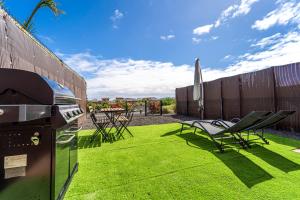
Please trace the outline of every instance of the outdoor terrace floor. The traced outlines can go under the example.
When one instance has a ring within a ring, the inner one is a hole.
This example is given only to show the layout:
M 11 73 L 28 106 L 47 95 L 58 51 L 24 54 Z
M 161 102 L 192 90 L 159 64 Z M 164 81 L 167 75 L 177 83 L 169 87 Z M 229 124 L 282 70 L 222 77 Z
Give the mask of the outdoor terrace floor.
M 65 197 L 66 200 L 81 199 L 85 200 L 106 199 L 223 199 L 300 199 L 300 154 L 291 151 L 300 146 L 300 141 L 275 135 L 267 134 L 270 145 L 257 144 L 247 150 L 241 149 L 237 146 L 229 147 L 224 154 L 219 153 L 208 138 L 199 132 L 195 136 L 192 129 L 187 129 L 180 135 L 180 123 L 131 127 L 130 128 L 135 137 L 122 140 L 111 143 L 99 143 L 98 140 L 92 144 L 87 143 L 93 130 L 80 131 L 79 144 L 79 170 L 73 180 Z

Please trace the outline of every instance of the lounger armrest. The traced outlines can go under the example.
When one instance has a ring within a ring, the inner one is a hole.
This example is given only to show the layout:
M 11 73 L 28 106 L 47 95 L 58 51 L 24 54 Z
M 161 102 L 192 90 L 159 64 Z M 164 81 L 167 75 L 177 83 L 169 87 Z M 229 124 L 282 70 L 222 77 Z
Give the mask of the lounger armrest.
M 213 125 L 221 126 L 225 128 L 229 128 L 230 127 L 224 120 L 220 119 L 216 120 L 215 120 L 210 123 Z
M 209 122 L 200 120 L 196 120 L 198 121 L 194 121 L 192 124 L 192 128 L 195 124 L 198 124 L 201 128 L 203 130 L 208 131 L 203 127 L 202 123 L 207 123 L 211 124 Z
M 217 123 L 222 123 L 222 120 L 219 119 L 217 120 L 208 121 L 204 120 L 195 120 L 192 124 L 192 125 L 196 123 L 194 122 L 203 123 L 208 123 L 213 125 L 217 124 L 215 125 L 222 125 Z

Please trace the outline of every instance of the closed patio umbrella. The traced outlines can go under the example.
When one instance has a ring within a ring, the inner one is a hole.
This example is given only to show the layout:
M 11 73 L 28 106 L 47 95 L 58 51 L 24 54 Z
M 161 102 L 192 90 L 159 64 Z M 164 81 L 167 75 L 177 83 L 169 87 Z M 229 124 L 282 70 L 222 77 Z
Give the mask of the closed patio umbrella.
M 193 95 L 193 99 L 194 101 L 198 101 L 199 107 L 199 112 L 201 112 L 201 117 L 203 120 L 204 108 L 204 91 L 202 75 L 199 59 L 198 57 L 195 62 L 195 69 L 194 80 Z

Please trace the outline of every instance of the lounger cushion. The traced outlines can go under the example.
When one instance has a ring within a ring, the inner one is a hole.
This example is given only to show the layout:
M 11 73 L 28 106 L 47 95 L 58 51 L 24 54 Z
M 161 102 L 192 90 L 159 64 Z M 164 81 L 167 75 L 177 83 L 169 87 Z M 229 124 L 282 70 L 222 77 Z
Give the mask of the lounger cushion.
M 195 123 L 194 126 L 195 127 L 208 132 L 211 135 L 215 135 L 224 130 L 225 129 L 217 126 L 211 125 L 210 123 L 202 122 L 198 122 L 200 123 Z
M 237 132 L 243 131 L 252 126 L 258 122 L 263 120 L 266 119 L 271 112 L 261 111 L 253 111 L 251 112 L 240 120 L 238 123 L 236 123 L 225 131 L 227 132 L 227 131 L 232 133 Z
M 190 121 L 185 121 L 179 122 L 182 124 L 192 126 L 192 124 L 196 121 L 198 120 L 192 120 Z
M 192 126 L 193 123 L 197 121 L 201 121 L 211 123 L 214 121 L 217 121 L 215 120 L 192 120 L 188 121 L 184 121 L 180 123 L 182 124 Z M 222 121 L 224 122 L 230 127 L 234 125 L 235 125 L 235 123 L 228 121 Z
M 276 113 L 271 115 L 270 117 L 263 121 L 255 125 L 250 127 L 249 130 L 257 130 L 261 129 L 268 128 L 275 125 L 279 122 L 283 120 L 289 116 L 295 113 L 295 111 L 291 111 L 281 110 Z

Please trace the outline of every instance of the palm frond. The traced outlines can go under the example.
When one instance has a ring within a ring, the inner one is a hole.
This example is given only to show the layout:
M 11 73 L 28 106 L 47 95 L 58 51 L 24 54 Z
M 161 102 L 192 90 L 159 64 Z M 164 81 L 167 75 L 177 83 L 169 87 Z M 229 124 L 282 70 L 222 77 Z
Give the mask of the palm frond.
M 32 34 L 34 34 L 35 30 L 34 24 L 35 23 L 31 22 L 28 24 L 28 28 L 26 30 Z
M 32 32 L 29 30 L 32 30 L 32 20 L 35 15 L 39 9 L 43 8 L 44 7 L 48 8 L 53 12 L 55 16 L 57 16 L 61 14 L 64 14 L 64 11 L 59 9 L 58 10 L 57 3 L 53 0 L 41 0 L 36 6 L 29 17 L 24 23 L 22 26 L 23 26 L 23 28 L 30 32 Z M 31 29 L 30 27 L 31 25 Z
M 53 0 L 43 0 L 40 2 L 40 6 L 39 6 L 40 8 L 45 7 L 47 7 L 57 16 L 61 14 L 62 14 L 66 13 L 62 10 L 58 9 L 57 3 Z

